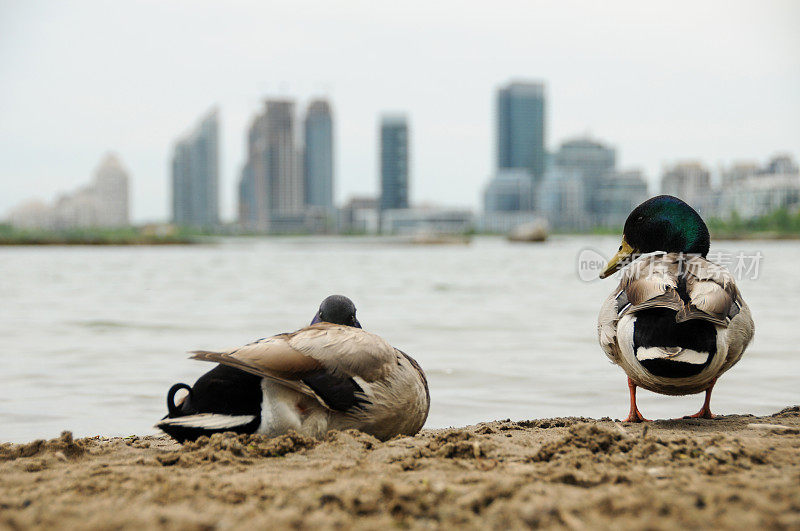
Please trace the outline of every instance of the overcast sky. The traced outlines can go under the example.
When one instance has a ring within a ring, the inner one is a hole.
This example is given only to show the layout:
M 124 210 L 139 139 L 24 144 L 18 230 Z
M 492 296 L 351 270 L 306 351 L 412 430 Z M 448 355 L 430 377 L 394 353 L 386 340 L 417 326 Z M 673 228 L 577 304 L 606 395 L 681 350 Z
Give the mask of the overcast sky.
M 563 139 L 587 133 L 616 147 L 621 167 L 641 167 L 653 184 L 666 163 L 699 158 L 711 167 L 741 159 L 763 161 L 777 151 L 800 155 L 800 1 L 641 2 L 553 1 L 488 2 L 442 1 L 198 1 L 54 2 L 0 0 L 0 217 L 21 200 L 37 197 L 48 200 L 87 181 L 105 151 L 117 151 L 132 177 L 133 214 L 136 221 L 167 219 L 169 199 L 169 161 L 173 142 L 214 105 L 219 106 L 221 117 L 221 196 L 223 216 L 233 218 L 236 185 L 245 154 L 244 137 L 249 120 L 269 96 L 295 97 L 302 108 L 311 96 L 330 97 L 335 119 L 337 200 L 377 192 L 377 129 L 380 112 L 403 111 L 411 118 L 411 201 L 478 207 L 483 187 L 494 166 L 494 89 L 511 79 L 544 80 L 547 92 L 547 145 L 553 150 Z

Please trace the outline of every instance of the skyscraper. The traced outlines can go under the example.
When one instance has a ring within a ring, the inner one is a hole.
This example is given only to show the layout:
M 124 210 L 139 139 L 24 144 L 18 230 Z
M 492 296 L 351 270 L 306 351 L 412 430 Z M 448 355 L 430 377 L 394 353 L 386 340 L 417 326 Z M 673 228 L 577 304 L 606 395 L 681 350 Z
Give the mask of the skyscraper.
M 408 124 L 406 116 L 388 115 L 382 118 L 380 129 L 380 159 L 381 191 L 380 210 L 409 208 L 409 151 Z
M 497 169 L 528 169 L 536 185 L 540 182 L 545 170 L 545 102 L 544 87 L 542 83 L 513 82 L 499 89 L 497 95 Z
M 172 162 L 172 218 L 175 225 L 199 228 L 209 228 L 219 224 L 218 203 L 218 119 L 216 108 L 203 119 L 195 130 L 175 144 Z
M 294 113 L 294 102 L 286 100 L 267 100 L 264 112 L 256 117 L 252 123 L 248 133 L 248 158 L 242 172 L 239 190 L 239 206 L 240 220 L 245 227 L 255 230 L 270 230 L 290 219 L 302 217 L 304 210 L 304 189 L 300 163 L 300 155 L 295 144 Z
M 304 154 L 304 172 L 305 204 L 310 207 L 319 207 L 329 212 L 333 211 L 333 137 L 331 112 L 329 103 L 324 100 L 316 100 L 311 102 L 308 108 L 304 122 L 305 149 Z

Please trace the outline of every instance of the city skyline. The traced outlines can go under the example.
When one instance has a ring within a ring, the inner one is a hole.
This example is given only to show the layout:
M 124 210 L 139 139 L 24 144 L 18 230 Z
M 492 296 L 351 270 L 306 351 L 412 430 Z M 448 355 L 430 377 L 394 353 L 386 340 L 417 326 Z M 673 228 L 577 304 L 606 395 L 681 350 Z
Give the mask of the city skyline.
M 195 119 L 199 111 L 215 103 L 221 108 L 220 199 L 222 220 L 235 219 L 236 185 L 245 157 L 241 134 L 264 96 L 290 94 L 299 101 L 323 94 L 333 103 L 339 122 L 335 162 L 337 205 L 352 196 L 377 194 L 378 142 L 374 134 L 375 117 L 384 111 L 403 110 L 414 123 L 411 202 L 477 206 L 483 185 L 494 166 L 492 93 L 502 84 L 515 79 L 543 79 L 548 89 L 548 149 L 587 131 L 618 148 L 620 168 L 641 167 L 654 190 L 664 168 L 684 160 L 701 160 L 714 172 L 720 163 L 766 160 L 783 151 L 797 158 L 800 141 L 800 37 L 792 25 L 800 13 L 797 3 L 684 2 L 656 5 L 618 3 L 615 10 L 580 2 L 573 4 L 503 5 L 465 9 L 459 21 L 452 21 L 453 3 L 427 7 L 425 17 L 397 17 L 391 7 L 311 4 L 301 13 L 290 5 L 274 4 L 266 7 L 197 5 L 163 7 L 135 3 L 117 7 L 118 16 L 109 16 L 110 7 L 90 1 L 66 6 L 33 2 L 0 7 L 0 73 L 5 81 L 0 90 L 0 146 L 0 216 L 22 201 L 37 194 L 48 200 L 81 182 L 99 154 L 110 149 L 122 154 L 134 179 L 132 189 L 133 221 L 165 220 L 169 213 L 169 153 L 174 135 Z M 143 24 L 152 29 L 145 44 L 132 37 Z M 400 44 L 410 32 L 417 36 L 413 48 Z M 51 45 L 55 42 L 71 42 L 70 50 Z
M 545 85 L 541 82 L 529 83 L 514 81 L 497 88 L 496 169 L 483 191 L 484 210 L 474 221 L 481 229 L 502 230 L 533 215 L 545 217 L 556 227 L 584 230 L 592 226 L 615 226 L 623 224 L 626 213 L 649 195 L 668 194 L 684 198 L 699 211 L 724 218 L 739 206 L 749 216 L 767 214 L 764 205 L 773 204 L 774 208 L 798 203 L 798 167 L 791 153 L 775 152 L 765 165 L 756 160 L 734 161 L 712 170 L 699 160 L 678 160 L 664 166 L 661 172 L 648 184 L 640 168 L 618 168 L 616 147 L 594 137 L 580 136 L 565 139 L 556 150 L 544 150 L 543 181 L 537 184 L 524 145 L 514 156 L 502 155 L 504 143 L 513 144 L 514 138 L 530 134 L 524 127 L 511 128 L 502 126 L 532 115 L 526 101 L 514 108 L 501 102 L 511 92 L 539 98 L 534 114 L 543 117 Z M 338 215 L 348 210 L 351 201 L 362 201 L 366 196 L 353 195 L 345 204 L 315 204 L 308 193 L 329 202 L 333 179 L 333 125 L 330 102 L 319 98 L 309 101 L 302 118 L 294 112 L 296 103 L 292 98 L 265 99 L 263 112 L 254 116 L 246 136 L 248 155 L 238 185 L 238 217 L 232 221 L 242 229 L 269 233 L 349 231 L 347 222 L 342 226 Z M 172 222 L 179 226 L 212 229 L 229 222 L 218 218 L 217 160 L 219 111 L 216 107 L 204 115 L 192 129 L 174 143 L 172 163 Z M 409 200 L 409 134 L 406 114 L 385 112 L 379 119 L 380 169 L 380 192 L 375 200 L 376 215 L 385 210 L 419 209 L 397 220 L 406 225 L 421 212 L 447 212 L 458 217 L 469 211 L 435 202 L 412 204 Z M 83 200 L 85 187 L 75 195 L 62 191 L 52 208 L 38 197 L 19 203 L 9 210 L 5 220 L 18 227 L 61 228 L 72 226 L 112 227 L 129 225 L 128 184 L 123 199 L 111 201 L 124 207 L 123 222 L 94 221 L 94 214 L 72 215 L 76 221 L 64 221 L 67 209 Z M 317 159 L 317 172 L 322 174 L 309 181 L 308 160 Z M 532 120 L 540 138 L 546 134 L 545 120 Z M 120 166 L 117 157 L 107 155 L 104 164 L 112 169 Z M 205 181 L 201 191 L 192 190 L 192 180 Z M 115 193 L 112 188 L 99 195 L 111 198 Z M 749 190 L 760 197 L 756 200 L 747 196 Z M 109 205 L 110 211 L 119 211 L 119 207 Z M 586 196 L 584 190 L 597 191 Z

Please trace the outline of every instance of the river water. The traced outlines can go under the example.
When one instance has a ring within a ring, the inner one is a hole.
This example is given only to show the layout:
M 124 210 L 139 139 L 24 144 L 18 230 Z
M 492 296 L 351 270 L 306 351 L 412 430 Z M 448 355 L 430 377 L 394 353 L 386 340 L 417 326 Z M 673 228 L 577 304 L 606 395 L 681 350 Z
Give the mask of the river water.
M 418 359 L 428 376 L 433 400 L 427 427 L 459 426 L 488 420 L 573 416 L 624 418 L 628 406 L 625 374 L 607 361 L 596 341 L 596 313 L 616 281 L 582 281 L 577 262 L 588 247 L 608 256 L 620 245 L 617 237 L 558 236 L 543 244 L 513 244 L 499 238 L 477 238 L 469 245 L 418 246 L 366 238 L 281 238 L 231 239 L 202 245 L 150 247 L 0 247 L 0 442 L 53 437 L 66 428 L 81 436 L 155 433 L 153 425 L 165 412 L 165 392 L 175 381 L 191 383 L 211 365 L 187 359 L 186 350 L 227 348 L 308 324 L 324 296 L 339 292 L 355 300 L 361 325 Z M 800 401 L 800 274 L 800 242 L 722 242 L 711 247 L 723 255 L 763 256 L 757 272 L 751 269 L 738 284 L 756 320 L 756 339 L 739 364 L 719 380 L 711 405 L 716 413 L 768 414 Z M 640 391 L 640 410 L 650 419 L 694 413 L 702 404 L 702 395 L 671 397 Z

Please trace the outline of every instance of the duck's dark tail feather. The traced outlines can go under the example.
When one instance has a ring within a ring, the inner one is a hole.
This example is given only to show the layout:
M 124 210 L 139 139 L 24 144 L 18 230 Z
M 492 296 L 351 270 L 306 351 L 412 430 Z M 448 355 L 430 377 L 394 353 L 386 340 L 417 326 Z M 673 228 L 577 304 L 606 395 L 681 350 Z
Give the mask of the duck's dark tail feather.
M 187 415 L 188 414 L 181 409 L 184 403 L 191 398 L 192 392 L 192 388 L 184 383 L 175 383 L 169 390 L 167 396 L 168 417 L 173 418 Z M 181 389 L 186 389 L 189 393 L 185 399 L 180 404 L 176 405 L 174 401 L 175 394 Z
M 174 418 L 165 418 L 155 426 L 160 429 L 181 443 L 187 440 L 194 440 L 203 435 L 209 436 L 215 433 L 229 432 L 242 433 L 253 433 L 258 426 L 259 419 L 254 415 L 229 415 L 214 413 L 204 413 L 192 415 L 181 416 Z

